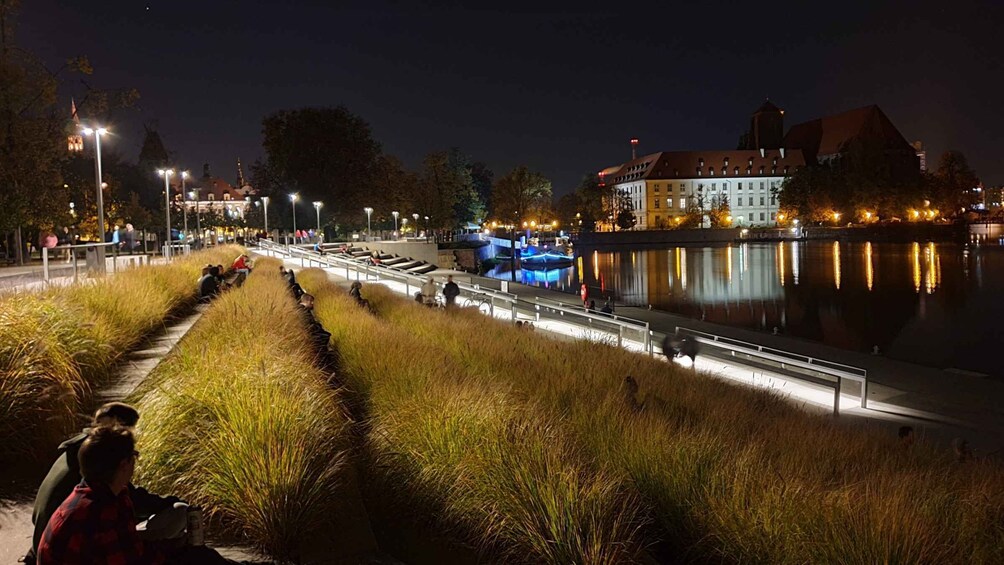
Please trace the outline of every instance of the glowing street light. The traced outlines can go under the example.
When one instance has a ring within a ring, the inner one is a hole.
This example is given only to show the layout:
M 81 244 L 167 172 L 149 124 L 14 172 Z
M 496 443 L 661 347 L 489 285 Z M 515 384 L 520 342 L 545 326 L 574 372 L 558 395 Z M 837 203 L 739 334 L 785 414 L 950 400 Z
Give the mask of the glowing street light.
M 320 215 L 319 217 L 321 207 L 323 206 L 323 202 L 319 201 L 313 201 L 313 205 L 315 208 L 317 216 L 317 227 L 318 241 L 320 241 L 320 231 L 321 233 L 320 224 Z
M 183 203 L 183 227 L 185 235 L 185 240 L 187 244 L 189 233 L 187 221 L 187 202 L 184 202 L 186 195 L 186 190 L 185 181 L 191 175 L 187 170 L 181 172 L 182 185 L 181 192 Z
M 93 135 L 95 139 L 95 171 L 98 213 L 98 231 L 101 244 L 105 242 L 105 223 L 104 219 L 102 169 L 101 148 L 100 138 L 109 132 L 106 128 L 102 127 L 94 128 L 86 127 L 81 130 L 87 136 Z M 98 250 L 100 259 L 104 257 L 104 246 L 99 246 Z
M 295 204 L 298 198 L 298 193 L 292 193 L 288 196 L 291 202 L 293 225 L 293 238 L 294 246 L 296 243 L 296 219 Z
M 727 215 L 725 219 L 726 223 L 731 225 L 733 221 L 733 216 L 729 215 Z
M 260 199 L 263 203 L 264 209 L 264 225 L 265 237 L 267 240 L 269 236 L 268 223 L 268 214 L 267 209 L 270 198 L 268 196 L 264 196 Z
M 170 192 L 169 179 L 176 172 L 172 169 L 158 169 L 157 173 L 164 178 L 165 204 L 166 231 L 165 256 L 169 261 L 171 257 L 171 245 L 172 241 L 171 234 L 170 209 Z
M 394 218 L 395 225 L 394 229 L 395 235 L 396 236 L 398 229 L 398 223 L 399 211 L 392 211 L 392 215 Z
M 838 212 L 833 212 L 833 214 L 832 215 L 835 222 L 839 221 L 841 214 Z
M 367 238 L 371 237 L 371 216 L 373 211 L 373 207 L 365 207 L 364 210 L 367 216 Z

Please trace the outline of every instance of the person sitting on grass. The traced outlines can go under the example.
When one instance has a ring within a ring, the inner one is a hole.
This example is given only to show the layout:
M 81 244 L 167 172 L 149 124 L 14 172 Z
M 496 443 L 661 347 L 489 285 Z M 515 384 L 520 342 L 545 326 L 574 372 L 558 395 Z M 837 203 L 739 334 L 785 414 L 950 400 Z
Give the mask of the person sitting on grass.
M 295 300 L 299 301 L 301 297 L 305 292 L 296 280 L 294 272 L 291 268 L 286 272 L 287 276 L 287 281 L 289 285 L 290 290 Z
M 325 330 L 322 324 L 318 321 L 314 315 L 314 303 L 315 299 L 313 295 L 305 293 L 301 297 L 298 304 L 302 316 L 307 327 L 311 335 L 312 342 L 318 353 L 323 354 L 327 353 L 329 343 L 331 338 L 331 334 Z
M 246 254 L 241 254 L 235 260 L 232 266 L 232 270 L 238 273 L 242 273 L 246 275 L 250 273 L 252 267 L 249 258 Z
M 358 305 L 366 308 L 371 310 L 369 301 L 361 296 L 362 282 L 356 281 L 351 284 L 349 292 L 350 296 L 353 297 Z
M 59 455 L 40 486 L 35 500 L 32 518 L 34 529 L 31 549 L 25 559 L 25 563 L 32 563 L 40 541 L 51 516 L 81 481 L 82 473 L 77 455 L 92 429 L 99 427 L 117 426 L 129 429 L 135 426 L 140 414 L 131 406 L 117 401 L 102 405 L 95 413 L 92 426 L 59 445 Z M 187 503 L 175 496 L 162 497 L 151 493 L 142 488 L 126 483 L 135 519 L 141 522 L 141 537 L 151 540 L 176 539 L 184 535 L 187 522 Z
M 199 281 L 199 298 L 200 302 L 208 302 L 220 293 L 221 287 L 219 272 L 219 268 L 214 266 L 210 268 L 208 274 L 204 275 Z

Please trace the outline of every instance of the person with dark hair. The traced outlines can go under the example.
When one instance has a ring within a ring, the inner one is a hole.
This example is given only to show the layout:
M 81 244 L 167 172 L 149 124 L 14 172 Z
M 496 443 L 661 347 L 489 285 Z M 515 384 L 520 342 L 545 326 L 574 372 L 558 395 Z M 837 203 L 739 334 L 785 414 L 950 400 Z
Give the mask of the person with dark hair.
M 451 307 L 455 306 L 456 298 L 459 296 L 460 292 L 459 286 L 454 281 L 452 275 L 448 275 L 446 284 L 443 289 L 443 293 L 447 307 Z
M 91 430 L 81 445 L 78 454 L 79 467 L 83 479 L 52 515 L 39 541 L 37 555 L 39 564 L 86 563 L 162 563 L 167 557 L 153 544 L 145 543 L 138 534 L 128 487 L 134 473 L 138 455 L 130 429 L 119 426 L 101 426 Z
M 355 299 L 356 303 L 360 306 L 370 309 L 370 304 L 368 300 L 362 297 L 361 292 L 362 287 L 362 283 L 358 281 L 354 281 L 350 286 L 349 293 L 351 297 Z
M 52 515 L 59 506 L 72 492 L 74 488 L 81 480 L 81 472 L 77 454 L 92 428 L 115 426 L 129 428 L 135 427 L 140 415 L 131 405 L 119 402 L 113 402 L 102 405 L 95 413 L 92 426 L 59 445 L 59 455 L 37 491 L 32 517 L 34 528 L 32 548 L 26 557 L 25 562 L 32 562 L 43 532 Z M 177 496 L 162 497 L 130 484 L 129 490 L 136 519 L 141 521 L 142 536 L 147 539 L 171 539 L 181 537 L 185 531 L 187 516 L 187 505 Z
M 681 338 L 679 350 L 680 354 L 691 359 L 692 363 L 692 367 L 696 370 L 696 358 L 699 352 L 699 344 L 693 336 L 688 335 Z
M 208 273 L 199 280 L 199 298 L 200 302 L 208 302 L 218 295 L 221 289 L 219 277 L 219 268 L 214 266 L 210 268 Z
M 301 297 L 305 292 L 296 280 L 294 272 L 292 269 L 286 270 L 287 280 L 291 292 L 295 300 L 299 301 Z
M 315 296 L 305 293 L 300 298 L 298 305 L 302 316 L 307 327 L 310 332 L 313 345 L 318 354 L 324 355 L 327 353 L 331 335 L 316 318 L 313 313 Z

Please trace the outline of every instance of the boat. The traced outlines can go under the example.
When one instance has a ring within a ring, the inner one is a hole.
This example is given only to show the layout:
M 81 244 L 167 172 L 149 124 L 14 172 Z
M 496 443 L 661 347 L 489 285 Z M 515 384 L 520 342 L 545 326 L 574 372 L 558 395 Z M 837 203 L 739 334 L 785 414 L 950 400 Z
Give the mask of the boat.
M 546 270 L 567 268 L 573 265 L 574 260 L 573 256 L 550 250 L 542 252 L 533 247 L 529 247 L 521 251 L 520 258 L 520 265 L 522 269 L 539 270 Z

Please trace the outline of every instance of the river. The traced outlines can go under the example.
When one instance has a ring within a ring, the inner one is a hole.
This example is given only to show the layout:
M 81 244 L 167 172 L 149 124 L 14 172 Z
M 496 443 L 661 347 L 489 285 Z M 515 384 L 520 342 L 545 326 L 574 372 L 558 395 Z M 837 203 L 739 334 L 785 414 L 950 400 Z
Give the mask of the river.
M 548 271 L 517 271 L 517 281 L 575 294 L 584 282 L 600 308 L 606 296 L 614 296 L 619 304 L 641 305 L 715 323 L 789 335 L 847 349 L 871 352 L 876 345 L 883 355 L 935 367 L 956 369 L 1004 377 L 1000 360 L 1004 343 L 1004 247 L 993 241 L 989 243 L 893 243 L 798 241 L 736 244 L 713 247 L 675 247 L 653 250 L 591 251 L 577 256 L 574 267 Z M 509 280 L 508 266 L 502 263 L 487 276 Z

